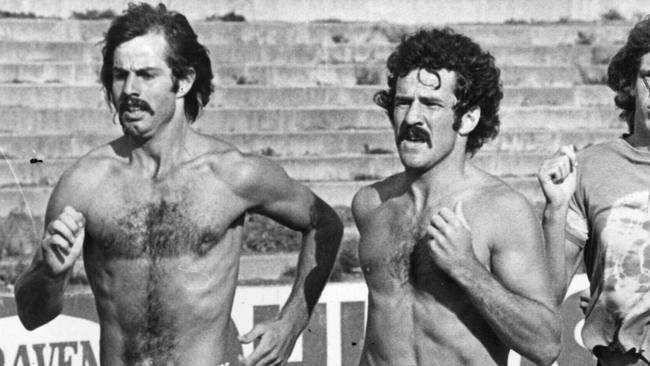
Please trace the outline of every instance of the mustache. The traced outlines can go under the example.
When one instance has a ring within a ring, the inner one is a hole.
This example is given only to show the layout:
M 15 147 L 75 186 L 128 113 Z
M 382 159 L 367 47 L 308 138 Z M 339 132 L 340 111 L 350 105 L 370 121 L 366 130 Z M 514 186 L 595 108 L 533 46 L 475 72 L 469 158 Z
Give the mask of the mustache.
M 430 134 L 425 130 L 421 128 L 416 125 L 412 125 L 402 124 L 399 131 L 397 138 L 397 142 L 398 144 L 402 141 L 409 138 L 411 135 L 426 142 L 428 147 L 432 147 L 432 143 Z
M 128 109 L 133 108 L 137 108 L 145 111 L 154 116 L 154 112 L 150 105 L 145 101 L 136 97 L 126 95 L 119 98 L 118 103 L 118 109 L 120 113 L 121 113 Z

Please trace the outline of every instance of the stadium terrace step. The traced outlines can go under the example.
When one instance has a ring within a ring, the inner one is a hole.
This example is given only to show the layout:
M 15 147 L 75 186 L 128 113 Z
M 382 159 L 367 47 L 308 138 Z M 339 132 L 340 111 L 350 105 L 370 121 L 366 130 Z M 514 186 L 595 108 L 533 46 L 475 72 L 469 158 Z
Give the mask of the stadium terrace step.
M 344 154 L 361 154 L 374 155 L 395 154 L 394 134 L 391 129 L 377 130 L 304 132 L 292 133 L 253 133 L 221 134 L 217 136 L 233 144 L 243 151 L 265 155 L 273 158 L 294 157 L 330 156 Z M 579 147 L 617 137 L 623 133 L 623 129 L 594 129 L 590 130 L 576 129 L 567 130 L 539 129 L 504 129 L 496 138 L 481 148 L 481 152 L 515 153 L 534 152 L 551 154 L 564 144 L 574 144 Z M 32 134 L 18 135 L 0 135 L 0 144 L 5 155 L 10 159 L 27 162 L 34 158 L 43 160 L 47 163 L 36 165 L 46 165 L 51 159 L 79 157 L 94 148 L 112 140 L 118 134 L 108 135 L 89 134 L 85 135 L 36 135 Z
M 12 210 L 20 210 L 25 211 L 26 204 L 32 213 L 36 217 L 44 215 L 48 199 L 53 187 L 44 185 L 40 186 L 26 186 L 21 189 L 26 198 L 24 200 L 19 189 L 15 186 L 6 187 L 0 188 L 0 218 L 6 217 Z M 317 181 L 305 182 L 317 195 L 333 206 L 349 207 L 355 193 L 361 188 L 373 183 L 375 180 L 360 180 L 356 181 L 333 181 L 327 182 Z M 532 202 L 536 204 L 543 202 L 543 196 L 537 182 L 537 179 L 533 176 L 526 177 L 504 177 L 504 181 L 523 194 Z
M 387 116 L 379 107 L 368 107 L 272 108 L 263 109 L 253 108 L 206 109 L 199 119 L 194 123 L 194 127 L 205 133 L 212 134 L 244 132 L 275 132 L 279 133 L 333 130 L 382 129 L 390 126 Z M 115 134 L 121 131 L 120 127 L 112 122 L 112 113 L 107 108 L 83 109 L 36 109 L 20 107 L 0 107 L 0 113 L 3 117 L 0 133 L 30 133 L 45 134 L 58 133 L 67 134 L 102 133 Z M 581 107 L 544 107 L 505 107 L 500 109 L 502 129 L 521 128 L 573 129 L 578 128 L 600 129 L 607 128 L 622 128 L 626 125 L 618 119 L 618 113 L 613 107 L 607 106 Z
M 384 65 L 388 56 L 395 48 L 397 44 L 346 44 L 324 44 L 320 43 L 304 44 L 285 44 L 261 45 L 249 43 L 250 44 L 227 44 L 223 45 L 207 44 L 211 59 L 215 64 L 230 63 L 272 63 L 295 64 L 340 64 L 359 63 Z M 572 45 L 532 46 L 524 45 L 502 46 L 497 44 L 485 49 L 495 56 L 498 65 L 522 65 L 593 64 L 606 64 L 619 47 L 616 45 L 601 45 L 597 46 L 576 44 Z M 0 62 L 74 61 L 79 62 L 101 62 L 103 45 L 99 43 L 81 42 L 44 42 L 34 41 L 30 42 L 0 41 Z
M 381 154 L 363 153 L 364 146 L 354 146 L 351 151 L 341 150 L 334 154 L 314 154 L 277 156 L 268 156 L 283 166 L 292 177 L 305 181 L 336 181 L 378 179 L 402 170 L 398 156 L 388 150 L 390 142 L 386 142 L 387 150 L 380 149 Z M 506 136 L 479 151 L 474 158 L 478 165 L 497 175 L 513 175 L 517 176 L 535 174 L 537 164 L 543 157 L 552 155 L 561 145 L 573 143 L 579 148 L 614 138 L 620 135 L 620 131 L 612 131 L 608 133 L 588 133 L 577 138 L 580 133 L 576 131 L 568 136 L 550 136 L 546 139 L 533 133 L 524 133 L 524 137 L 516 136 L 510 139 Z M 65 146 L 54 146 L 52 150 L 59 147 L 59 151 L 50 151 L 50 156 L 42 155 L 35 157 L 33 152 L 25 151 L 16 151 L 13 156 L 9 150 L 9 160 L 0 161 L 0 187 L 8 187 L 15 184 L 16 180 L 28 186 L 53 184 L 63 172 L 82 152 L 84 140 L 79 138 L 77 143 L 71 142 L 72 148 Z M 358 134 L 348 134 L 348 144 L 354 144 Z M 307 145 L 310 139 L 304 139 L 295 145 Z M 536 142 L 530 144 L 527 139 Z M 243 145 L 242 150 L 248 150 Z
M 213 64 L 214 80 L 215 85 L 263 85 L 286 86 L 344 86 L 367 85 L 386 85 L 386 71 L 383 65 L 342 64 L 334 65 L 295 64 L 291 65 L 277 64 Z M 99 83 L 99 72 L 101 65 L 97 63 L 65 62 L 34 62 L 8 63 L 0 63 L 0 82 L 27 83 L 92 84 Z M 509 86 L 566 86 L 588 84 L 602 84 L 606 79 L 606 66 L 560 65 L 545 66 L 541 65 L 515 65 L 501 67 L 503 84 Z
M 320 107 L 332 106 L 336 107 L 373 106 L 373 95 L 385 85 L 341 87 L 279 87 L 250 85 L 216 86 L 207 108 L 259 108 Z M 0 84 L 0 107 L 14 107 L 23 106 L 33 108 L 108 108 L 100 85 L 20 84 Z M 614 108 L 612 91 L 606 85 L 582 85 L 571 87 L 545 87 L 541 88 L 513 87 L 504 88 L 504 97 L 501 107 L 557 106 L 576 107 L 599 106 L 610 106 Z
M 393 43 L 399 41 L 400 34 L 413 31 L 419 27 L 382 23 L 330 22 L 293 23 L 277 22 L 211 22 L 198 20 L 191 22 L 202 43 L 209 44 L 240 44 L 253 43 L 259 45 L 272 44 L 300 44 L 343 43 L 356 44 L 379 43 Z M 609 44 L 620 42 L 626 38 L 627 33 L 633 24 L 628 22 L 606 23 L 584 23 L 498 24 L 448 24 L 456 31 L 467 35 L 484 45 L 549 45 L 587 43 Z M 0 39 L 15 41 L 62 42 L 99 42 L 109 25 L 109 21 L 92 21 L 41 19 L 1 19 L 0 24 Z

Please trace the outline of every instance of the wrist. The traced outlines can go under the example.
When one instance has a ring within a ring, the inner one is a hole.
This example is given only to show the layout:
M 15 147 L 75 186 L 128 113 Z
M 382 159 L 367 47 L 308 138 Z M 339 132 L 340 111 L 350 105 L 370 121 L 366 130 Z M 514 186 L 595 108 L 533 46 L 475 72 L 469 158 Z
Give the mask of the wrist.
M 465 281 L 472 281 L 479 276 L 481 271 L 485 269 L 475 256 L 471 256 L 471 258 L 460 265 L 456 265 L 449 267 L 448 274 L 462 284 Z
M 309 320 L 309 315 L 306 310 L 302 311 L 286 307 L 278 314 L 277 321 L 284 322 L 290 326 L 294 332 L 300 333 L 307 327 Z
M 544 208 L 543 212 L 543 216 L 544 220 L 549 220 L 558 219 L 564 221 L 569 208 L 569 201 L 557 203 L 547 202 Z

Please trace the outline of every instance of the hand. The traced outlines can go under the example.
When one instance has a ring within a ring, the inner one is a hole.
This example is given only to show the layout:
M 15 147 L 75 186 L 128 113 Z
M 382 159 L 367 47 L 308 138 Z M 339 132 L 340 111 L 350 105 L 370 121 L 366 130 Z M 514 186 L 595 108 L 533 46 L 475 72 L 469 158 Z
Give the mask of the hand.
M 577 163 L 574 145 L 565 145 L 551 158 L 544 161 L 538 173 L 538 178 L 548 205 L 559 207 L 567 205 L 576 188 L 576 171 Z
M 436 264 L 448 274 L 453 270 L 478 262 L 472 246 L 471 231 L 462 211 L 462 201 L 456 203 L 453 212 L 448 208 L 444 207 L 436 214 L 432 216 L 427 232 L 429 236 L 428 244 Z
M 52 275 L 57 276 L 71 269 L 81 254 L 85 235 L 85 219 L 81 213 L 70 207 L 66 206 L 61 214 L 54 220 L 50 222 L 46 229 L 45 236 L 41 243 L 41 248 L 44 260 Z
M 256 324 L 250 332 L 239 337 L 240 343 L 249 343 L 259 338 L 259 343 L 252 353 L 246 359 L 239 355 L 239 361 L 246 366 L 286 365 L 300 332 L 293 331 L 294 327 L 290 322 L 280 319 Z

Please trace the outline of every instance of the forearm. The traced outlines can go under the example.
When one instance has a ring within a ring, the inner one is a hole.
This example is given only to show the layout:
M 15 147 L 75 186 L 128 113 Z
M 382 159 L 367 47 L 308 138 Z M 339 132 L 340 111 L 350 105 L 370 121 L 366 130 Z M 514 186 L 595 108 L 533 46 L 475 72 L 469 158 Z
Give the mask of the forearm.
M 290 296 L 280 314 L 281 318 L 288 317 L 302 326 L 301 330 L 306 326 L 312 311 L 328 279 L 337 255 L 343 230 L 342 225 L 335 212 L 323 202 L 317 199 L 316 208 L 320 213 L 314 219 L 314 225 L 312 229 L 303 233 L 303 241 L 298 263 L 296 278 Z
M 546 244 L 546 254 L 548 263 L 549 273 L 552 284 L 552 289 L 558 305 L 562 302 L 567 287 L 568 277 L 566 266 L 565 239 L 565 232 L 566 218 L 568 210 L 568 204 L 557 206 L 547 204 L 543 213 L 542 226 Z
M 478 265 L 471 268 L 463 268 L 458 270 L 452 275 L 468 295 L 471 301 L 499 338 L 505 345 L 538 364 L 547 365 L 552 363 L 559 353 L 561 328 L 558 314 L 552 309 L 539 302 L 512 293 L 502 286 L 484 267 Z
M 26 328 L 32 330 L 48 322 L 56 317 L 62 311 L 63 295 L 69 274 L 65 273 L 55 276 L 48 272 L 43 262 L 35 262 L 29 269 L 18 278 L 15 288 L 15 296 L 18 314 L 21 321 Z

